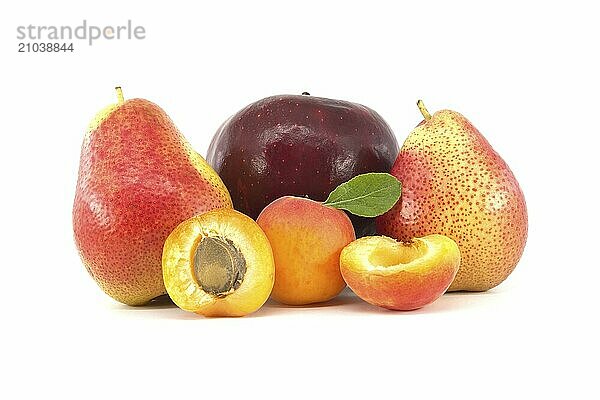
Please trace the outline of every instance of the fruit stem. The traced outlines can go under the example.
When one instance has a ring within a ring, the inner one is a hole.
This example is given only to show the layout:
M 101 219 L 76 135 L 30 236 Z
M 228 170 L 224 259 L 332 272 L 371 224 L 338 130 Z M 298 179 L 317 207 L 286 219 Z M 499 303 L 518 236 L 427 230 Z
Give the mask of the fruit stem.
M 426 120 L 427 120 L 431 119 L 431 115 L 426 108 L 422 100 L 418 100 L 417 103 L 417 105 L 421 113 L 425 119 Z
M 117 91 L 118 104 L 122 104 L 124 102 L 124 98 L 123 94 L 122 89 L 120 86 L 116 86 L 118 87 L 115 87 L 116 93 Z

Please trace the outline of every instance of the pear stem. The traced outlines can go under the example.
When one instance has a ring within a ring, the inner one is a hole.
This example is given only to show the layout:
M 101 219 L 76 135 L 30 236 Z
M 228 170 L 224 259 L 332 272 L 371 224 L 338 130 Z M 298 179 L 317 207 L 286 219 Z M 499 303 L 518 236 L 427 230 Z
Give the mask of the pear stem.
M 422 100 L 418 100 L 417 103 L 417 105 L 421 113 L 425 119 L 426 120 L 427 120 L 431 119 L 431 115 L 426 108 Z
M 124 101 L 124 96 L 122 90 L 123 89 L 119 86 L 117 86 L 116 88 L 115 86 L 116 93 L 117 91 L 118 104 L 122 104 Z

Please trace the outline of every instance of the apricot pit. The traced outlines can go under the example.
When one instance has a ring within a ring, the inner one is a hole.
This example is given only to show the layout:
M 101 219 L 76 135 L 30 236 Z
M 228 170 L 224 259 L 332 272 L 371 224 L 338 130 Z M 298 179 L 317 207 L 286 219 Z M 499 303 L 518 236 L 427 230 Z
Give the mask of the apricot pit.
M 241 285 L 246 269 L 246 263 L 242 253 L 235 246 L 231 240 L 219 237 L 205 237 L 199 242 L 194 258 L 194 270 L 196 279 L 203 290 L 208 293 L 222 297 L 232 292 Z

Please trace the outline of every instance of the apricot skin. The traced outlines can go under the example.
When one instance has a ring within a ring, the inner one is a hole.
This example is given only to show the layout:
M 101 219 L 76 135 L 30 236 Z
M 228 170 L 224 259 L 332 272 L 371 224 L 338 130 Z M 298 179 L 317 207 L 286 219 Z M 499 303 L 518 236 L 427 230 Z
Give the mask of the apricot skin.
M 392 310 L 398 310 L 407 311 L 417 309 L 431 303 L 441 296 L 449 287 L 457 273 L 460 263 L 460 252 L 455 242 L 443 235 L 430 235 L 424 238 L 414 240 L 434 240 L 440 243 L 434 250 L 428 250 L 434 253 L 418 259 L 411 263 L 379 268 L 362 264 L 354 255 L 361 242 L 377 239 L 391 241 L 395 240 L 385 237 L 365 237 L 354 242 L 343 250 L 340 259 L 341 272 L 348 286 L 361 298 L 371 304 Z M 400 248 L 404 244 L 396 243 Z
M 275 300 L 281 303 L 291 305 L 303 305 L 326 301 L 338 295 L 345 286 L 339 267 L 339 257 L 343 248 L 355 239 L 355 233 L 351 221 L 344 212 L 309 199 L 286 196 L 271 202 L 260 214 L 257 221 L 269 239 L 272 247 L 275 261 L 275 282 L 271 296 Z

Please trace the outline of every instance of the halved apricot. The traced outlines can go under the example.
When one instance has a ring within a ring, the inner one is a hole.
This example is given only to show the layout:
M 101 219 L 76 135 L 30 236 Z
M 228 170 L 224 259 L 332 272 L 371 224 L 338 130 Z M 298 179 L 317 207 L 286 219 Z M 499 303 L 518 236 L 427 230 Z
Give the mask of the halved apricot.
M 250 218 L 241 213 L 231 209 L 218 209 L 191 218 L 183 222 L 174 229 L 165 242 L 162 259 L 164 281 L 169 296 L 182 309 L 207 316 L 241 316 L 254 312 L 262 306 L 270 295 L 274 282 L 274 263 L 272 249 L 266 236 L 259 226 Z
M 342 250 L 340 257 L 340 268 L 343 278 L 351 289 L 362 299 L 374 305 L 394 310 L 412 310 L 425 306 L 440 297 L 449 287 L 458 271 L 460 263 L 460 252 L 456 243 L 446 236 L 433 234 L 420 238 L 415 238 L 410 242 L 404 243 L 385 236 L 364 237 L 351 243 Z

